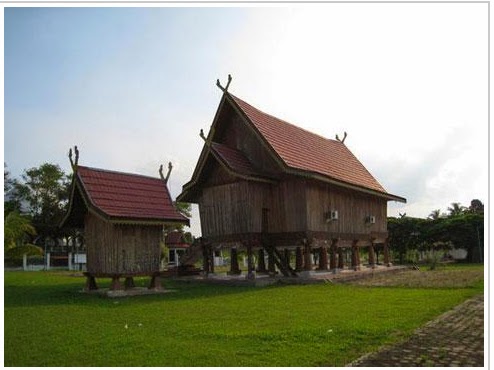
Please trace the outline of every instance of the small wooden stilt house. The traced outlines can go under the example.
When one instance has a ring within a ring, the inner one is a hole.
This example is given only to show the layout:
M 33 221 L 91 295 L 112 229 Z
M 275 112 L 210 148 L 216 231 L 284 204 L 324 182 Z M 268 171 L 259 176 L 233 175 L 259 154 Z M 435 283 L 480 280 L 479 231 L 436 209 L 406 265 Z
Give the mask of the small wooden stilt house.
M 133 276 L 148 276 L 152 278 L 150 288 L 160 288 L 159 276 L 161 251 L 160 244 L 164 237 L 164 225 L 189 224 L 189 220 L 175 208 L 166 184 L 167 177 L 155 178 L 151 177 L 80 166 L 75 163 L 71 195 L 68 211 L 61 226 L 82 229 L 87 252 L 87 289 L 97 289 L 95 277 L 112 277 L 112 290 L 122 289 L 120 279 L 125 277 L 125 288 L 133 287 Z
M 292 275 L 304 270 L 312 270 L 314 251 L 318 259 L 318 270 L 335 270 L 349 264 L 355 269 L 360 269 L 360 247 L 367 247 L 369 267 L 375 265 L 375 246 L 381 246 L 384 253 L 384 263 L 389 264 L 387 245 L 387 201 L 407 202 L 404 198 L 388 193 L 344 144 L 345 138 L 333 140 L 324 138 L 261 111 L 229 92 L 218 84 L 224 92 L 207 138 L 201 130 L 201 136 L 205 143 L 192 177 L 177 199 L 199 205 L 206 272 L 213 270 L 211 253 L 217 248 L 231 248 L 232 273 L 238 273 L 237 252 L 242 249 L 248 253 L 248 273 L 252 276 L 256 268 L 252 254 L 258 250 L 259 271 L 266 270 L 264 255 L 268 254 L 267 269 L 273 274 L 276 267 L 285 275 Z M 351 252 L 351 261 L 346 261 L 347 251 Z

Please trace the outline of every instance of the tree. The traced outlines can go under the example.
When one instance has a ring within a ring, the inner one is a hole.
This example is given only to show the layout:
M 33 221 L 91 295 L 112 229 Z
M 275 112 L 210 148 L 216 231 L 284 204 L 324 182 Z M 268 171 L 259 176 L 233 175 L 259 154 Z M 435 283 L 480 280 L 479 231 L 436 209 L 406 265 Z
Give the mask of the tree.
M 13 211 L 5 218 L 4 231 L 4 239 L 5 257 L 6 257 L 12 260 L 17 260 L 22 259 L 23 255 L 36 255 L 40 256 L 44 254 L 41 248 L 30 243 L 31 238 L 36 235 L 36 231 L 27 217 L 20 215 L 18 211 Z
M 44 163 L 40 167 L 36 167 L 26 170 L 22 176 L 23 182 L 19 182 L 14 185 L 15 189 L 20 198 L 27 204 L 28 212 L 32 218 L 32 222 L 38 233 L 42 242 L 48 237 L 55 240 L 59 232 L 58 225 L 65 213 L 65 209 L 67 204 L 70 190 L 70 177 L 65 174 L 58 165 L 48 163 Z
M 174 202 L 175 207 L 177 208 L 180 213 L 189 218 L 193 217 L 192 216 L 192 207 L 190 203 L 180 202 Z M 180 226 L 176 226 L 176 229 L 180 231 L 183 231 L 184 229 L 184 225 L 178 225 Z
M 28 218 L 19 214 L 20 213 L 16 211 L 12 211 L 5 219 L 4 230 L 4 248 L 7 250 L 14 248 L 21 245 L 25 243 L 28 236 L 32 236 L 36 235 L 36 231 Z
M 453 202 L 452 204 L 451 202 L 451 207 L 448 207 L 449 215 L 450 216 L 456 216 L 460 215 L 464 213 L 467 207 L 461 206 L 461 204 L 457 202 Z
M 441 213 L 440 209 L 435 209 L 437 210 L 433 210 L 429 215 L 428 218 L 434 220 L 436 220 L 440 218 L 441 217 Z
M 469 212 L 476 213 L 483 213 L 484 211 L 484 204 L 478 199 L 473 199 L 471 202 L 469 209 Z
M 482 202 L 477 199 L 473 199 L 469 208 L 464 207 L 458 202 L 451 203 L 451 207 L 448 208 L 449 215 L 443 214 L 438 210 L 433 210 L 427 219 L 421 219 L 409 217 L 401 213 L 399 218 L 392 217 L 388 218 L 388 228 L 390 249 L 397 253 L 401 263 L 405 263 L 405 256 L 414 255 L 414 251 L 431 251 L 436 254 L 439 250 L 446 251 L 452 248 L 461 248 L 467 250 L 467 262 L 483 262 L 483 247 L 484 219 Z
M 423 224 L 427 221 L 419 218 L 407 217 L 401 214 L 399 218 L 391 217 L 388 218 L 388 228 L 390 249 L 398 254 L 399 262 L 402 265 L 405 261 L 406 253 L 412 250 L 417 250 L 423 243 L 424 236 L 423 231 Z
M 21 202 L 15 190 L 16 183 L 18 182 L 10 177 L 10 173 L 7 169 L 7 165 L 4 161 L 4 219 L 10 213 L 14 211 L 20 212 L 21 206 Z

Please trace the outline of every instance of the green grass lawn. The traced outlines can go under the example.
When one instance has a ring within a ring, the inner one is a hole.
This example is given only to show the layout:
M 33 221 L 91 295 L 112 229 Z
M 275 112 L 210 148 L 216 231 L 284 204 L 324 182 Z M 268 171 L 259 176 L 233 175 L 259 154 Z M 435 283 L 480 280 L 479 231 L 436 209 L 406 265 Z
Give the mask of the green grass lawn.
M 67 273 L 35 272 L 5 272 L 4 345 L 5 366 L 301 366 L 343 366 L 367 352 L 374 350 L 380 346 L 406 337 L 417 327 L 468 298 L 483 291 L 482 266 L 470 266 L 465 269 L 447 268 L 460 274 L 465 271 L 477 270 L 478 276 L 459 287 L 430 287 L 394 286 L 388 282 L 387 286 L 337 285 L 272 286 L 268 287 L 231 287 L 172 281 L 165 281 L 164 286 L 175 291 L 162 295 L 110 299 L 80 293 L 85 280 Z

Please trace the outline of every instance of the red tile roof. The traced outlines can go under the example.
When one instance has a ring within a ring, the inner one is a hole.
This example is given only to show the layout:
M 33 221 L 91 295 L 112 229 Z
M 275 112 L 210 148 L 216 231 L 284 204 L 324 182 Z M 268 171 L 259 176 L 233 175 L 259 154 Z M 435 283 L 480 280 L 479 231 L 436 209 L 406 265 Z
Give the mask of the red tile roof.
M 223 144 L 212 142 L 211 144 L 211 148 L 214 154 L 228 167 L 233 171 L 238 174 L 246 175 L 248 176 L 263 177 L 264 175 L 262 174 L 253 167 L 251 163 L 245 155 L 240 151 L 236 149 L 231 148 Z
M 173 231 L 166 234 L 165 243 L 168 248 L 186 248 L 190 247 L 190 244 L 185 241 L 183 233 L 179 231 Z
M 285 164 L 289 167 L 299 170 L 314 172 L 336 180 L 384 193 L 387 192 L 341 141 L 328 139 L 308 131 L 261 111 L 235 96 L 228 94 L 236 104 Z
M 163 180 L 157 178 L 91 168 L 78 165 L 77 172 L 77 177 L 84 190 L 87 199 L 94 208 L 110 218 L 125 219 L 140 221 L 150 220 L 167 222 L 176 221 L 188 224 L 188 219 L 176 210 L 167 187 Z

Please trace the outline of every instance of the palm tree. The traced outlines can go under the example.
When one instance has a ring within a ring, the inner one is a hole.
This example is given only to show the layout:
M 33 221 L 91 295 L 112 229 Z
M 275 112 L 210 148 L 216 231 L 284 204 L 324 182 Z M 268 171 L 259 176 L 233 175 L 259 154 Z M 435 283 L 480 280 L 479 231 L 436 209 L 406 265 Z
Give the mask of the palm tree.
M 9 213 L 5 219 L 4 232 L 4 245 L 7 250 L 11 249 L 17 246 L 24 244 L 26 237 L 30 235 L 36 235 L 36 231 L 29 220 L 29 219 L 24 216 L 20 215 L 19 211 L 14 211 Z
M 17 259 L 22 257 L 25 254 L 30 256 L 35 255 L 42 256 L 43 252 L 42 248 L 26 242 L 29 236 L 33 236 L 37 234 L 29 219 L 21 215 L 17 210 L 9 213 L 5 219 L 4 230 L 4 237 L 5 257 Z
M 451 202 L 451 207 L 448 207 L 449 215 L 452 216 L 456 216 L 460 215 L 464 213 L 466 209 L 465 207 L 460 205 L 461 204 L 457 202 L 453 202 L 452 204 Z
M 440 218 L 441 217 L 441 213 L 440 209 L 435 209 L 437 210 L 433 210 L 428 217 L 429 219 L 436 220 Z

